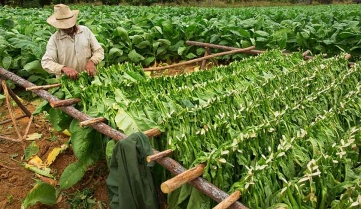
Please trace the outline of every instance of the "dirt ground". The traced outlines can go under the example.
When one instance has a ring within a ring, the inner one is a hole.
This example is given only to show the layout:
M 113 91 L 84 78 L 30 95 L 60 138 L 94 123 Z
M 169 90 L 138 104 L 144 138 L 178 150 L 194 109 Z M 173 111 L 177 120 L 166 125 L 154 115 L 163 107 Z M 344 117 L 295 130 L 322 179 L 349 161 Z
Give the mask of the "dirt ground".
M 32 189 L 38 178 L 35 173 L 24 168 L 19 162 L 27 162 L 23 159 L 24 153 L 23 146 L 27 147 L 32 141 L 26 140 L 22 143 L 4 139 L 0 139 L 0 209 L 17 209 L 21 208 L 21 200 L 24 200 L 29 191 Z M 89 202 L 95 203 L 93 208 L 107 208 L 107 193 L 105 180 L 108 174 L 106 162 L 99 162 L 96 166 L 89 168 L 82 180 L 70 189 L 62 191 L 57 204 L 52 206 L 46 206 L 38 203 L 30 208 L 34 209 L 55 208 L 53 209 L 82 208 L 89 208 L 85 205 Z M 38 157 L 45 161 L 48 155 L 55 147 L 59 147 L 69 140 L 69 136 L 57 132 L 53 130 L 48 120 L 44 114 L 35 115 L 33 121 L 30 126 L 29 135 L 36 133 L 41 134 L 41 138 L 34 140 L 39 147 Z M 58 181 L 63 171 L 68 165 L 76 160 L 70 147 L 58 156 L 54 162 L 50 167 L 56 174 L 56 180 Z M 18 137 L 13 123 L 10 122 L 0 125 L 0 135 L 10 138 L 17 139 Z M 0 122 L 10 119 L 10 115 L 6 103 L 3 101 L 0 105 Z M 30 119 L 26 117 L 17 121 L 18 126 L 22 135 L 23 135 Z M 39 99 L 31 102 L 22 101 L 27 109 L 32 113 L 41 100 Z M 21 116 L 24 112 L 18 107 L 14 105 L 13 109 L 16 116 Z

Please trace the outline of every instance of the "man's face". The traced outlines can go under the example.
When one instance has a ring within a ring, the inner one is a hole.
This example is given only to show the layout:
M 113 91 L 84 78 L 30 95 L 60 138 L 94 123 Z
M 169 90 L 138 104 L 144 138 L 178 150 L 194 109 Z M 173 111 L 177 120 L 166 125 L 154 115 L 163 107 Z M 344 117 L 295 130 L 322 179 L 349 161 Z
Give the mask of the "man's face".
M 63 32 L 69 35 L 73 35 L 76 31 L 75 32 L 76 28 L 74 25 L 73 27 L 65 29 L 61 29 Z

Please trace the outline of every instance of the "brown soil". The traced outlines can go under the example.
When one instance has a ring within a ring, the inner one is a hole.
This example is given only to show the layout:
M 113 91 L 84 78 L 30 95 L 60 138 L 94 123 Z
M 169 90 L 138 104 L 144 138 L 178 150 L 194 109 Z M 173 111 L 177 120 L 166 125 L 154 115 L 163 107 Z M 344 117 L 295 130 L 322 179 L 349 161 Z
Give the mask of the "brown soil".
M 24 143 L 15 142 L 8 140 L 0 139 L 0 209 L 19 209 L 21 206 L 21 201 L 25 199 L 28 193 L 39 179 L 34 172 L 27 170 L 19 162 L 27 162 L 23 158 L 24 155 L 23 144 L 26 148 L 32 141 L 25 140 Z M 106 162 L 101 162 L 94 166 L 89 168 L 82 180 L 70 189 L 62 191 L 57 204 L 50 206 L 42 205 L 39 203 L 29 208 L 34 209 L 42 209 L 46 208 L 59 209 L 73 208 L 68 201 L 74 200 L 75 195 L 87 188 L 93 191 L 93 195 L 88 195 L 87 198 L 97 201 L 102 207 L 98 206 L 94 208 L 107 208 L 107 193 L 105 180 L 108 172 Z M 42 134 L 41 138 L 35 140 L 39 148 L 38 156 L 45 162 L 48 155 L 55 147 L 59 147 L 70 139 L 68 135 L 54 131 L 44 114 L 40 114 L 35 116 L 28 133 L 30 134 L 37 133 Z M 52 163 L 51 168 L 56 174 L 56 180 L 59 181 L 61 174 L 67 166 L 76 160 L 70 147 L 64 152 L 57 156 L 56 160 Z M 0 135 L 11 138 L 18 139 L 17 135 L 13 122 L 0 125 Z M 0 122 L 10 118 L 10 115 L 6 103 L 0 104 Z M 30 118 L 26 117 L 17 121 L 17 124 L 23 136 Z M 30 112 L 34 112 L 39 101 L 30 102 L 22 101 Z M 21 116 L 24 112 L 18 107 L 14 105 L 13 109 L 16 116 Z M 77 206 L 73 204 L 75 208 L 84 208 L 79 205 Z

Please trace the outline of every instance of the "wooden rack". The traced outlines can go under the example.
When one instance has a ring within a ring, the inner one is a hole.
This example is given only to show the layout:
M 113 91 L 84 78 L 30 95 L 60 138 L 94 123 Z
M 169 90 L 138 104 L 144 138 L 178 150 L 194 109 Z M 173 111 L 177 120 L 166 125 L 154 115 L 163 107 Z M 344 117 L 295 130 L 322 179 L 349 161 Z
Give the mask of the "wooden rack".
M 189 183 L 201 192 L 218 202 L 221 202 L 225 200 L 229 200 L 229 195 L 217 187 L 200 176 L 202 175 L 204 166 L 205 165 L 201 164 L 192 169 L 188 170 L 186 169 L 173 159 L 167 156 L 172 152 L 170 151 L 159 152 L 155 149 L 155 153 L 162 153 L 155 157 L 148 156 L 153 160 L 154 160 L 176 176 L 168 181 L 164 186 L 173 190 L 178 187 L 186 183 Z M 64 112 L 70 116 L 84 123 L 88 126 L 93 128 L 99 132 L 117 141 L 126 138 L 126 135 L 111 127 L 101 121 L 94 121 L 94 119 L 73 107 L 74 101 L 71 103 L 64 102 L 64 100 L 60 100 L 42 88 L 36 88 L 36 90 L 30 90 L 50 103 L 59 103 L 67 105 L 53 106 Z M 0 78 L 10 80 L 19 86 L 26 88 L 36 85 L 0 67 Z M 158 129 L 154 128 L 144 132 L 149 138 L 162 134 Z M 229 208 L 238 209 L 245 209 L 249 208 L 237 201 L 233 202 Z M 92 120 L 93 122 L 87 123 Z M 77 99 L 75 102 L 79 102 Z

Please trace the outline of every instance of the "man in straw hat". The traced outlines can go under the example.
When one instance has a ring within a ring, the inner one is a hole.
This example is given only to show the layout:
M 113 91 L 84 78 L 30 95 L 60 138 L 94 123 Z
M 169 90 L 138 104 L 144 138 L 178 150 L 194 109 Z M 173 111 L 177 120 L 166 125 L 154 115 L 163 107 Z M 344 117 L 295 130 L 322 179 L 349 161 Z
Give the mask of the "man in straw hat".
M 54 5 L 54 14 L 50 16 L 47 20 L 48 23 L 58 29 L 50 38 L 47 45 L 46 52 L 41 61 L 42 67 L 48 72 L 54 74 L 58 77 L 63 73 L 72 79 L 76 79 L 79 72 L 85 71 L 92 77 L 96 75 L 97 71 L 95 65 L 99 64 L 104 58 L 104 51 L 92 32 L 86 26 L 76 25 L 77 18 L 80 10 L 71 10 L 67 5 L 61 4 Z

